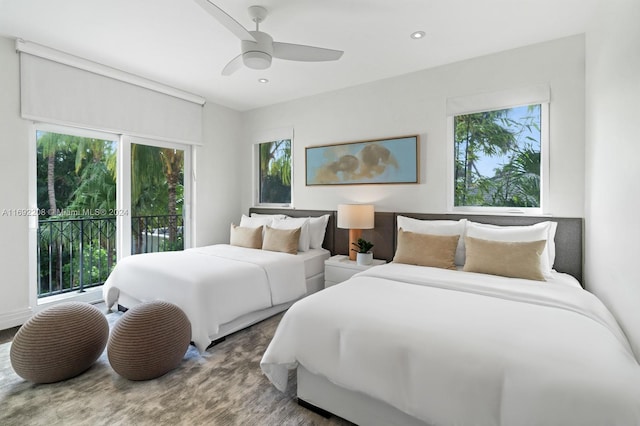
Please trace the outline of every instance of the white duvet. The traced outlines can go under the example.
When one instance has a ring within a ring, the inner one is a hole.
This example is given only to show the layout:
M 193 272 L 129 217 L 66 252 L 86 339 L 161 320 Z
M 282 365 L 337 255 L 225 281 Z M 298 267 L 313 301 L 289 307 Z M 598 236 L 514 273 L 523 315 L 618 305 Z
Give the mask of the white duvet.
M 295 303 L 284 316 L 261 362 L 262 370 L 279 390 L 287 387 L 287 370 L 302 365 L 312 373 L 322 376 L 339 386 L 377 398 L 431 425 L 640 425 L 640 367 L 615 319 L 597 298 L 584 290 L 561 284 L 546 283 L 391 263 L 370 269 L 345 282 Z
M 304 263 L 298 256 L 283 253 L 251 249 L 221 244 L 173 252 L 152 253 L 130 256 L 119 261 L 103 286 L 104 299 L 109 309 L 116 303 L 121 293 L 142 302 L 160 300 L 174 303 L 183 310 L 191 322 L 192 340 L 201 352 L 211 343 L 209 337 L 218 333 L 220 326 L 245 314 L 295 300 L 306 294 Z

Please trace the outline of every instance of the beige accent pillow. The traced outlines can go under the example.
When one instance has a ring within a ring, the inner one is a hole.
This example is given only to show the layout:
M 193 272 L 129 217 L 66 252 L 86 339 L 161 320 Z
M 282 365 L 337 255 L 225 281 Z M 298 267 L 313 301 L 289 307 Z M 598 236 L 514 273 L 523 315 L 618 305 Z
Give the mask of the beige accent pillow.
M 408 232 L 436 235 L 456 235 L 460 236 L 456 253 L 455 262 L 457 266 L 463 266 L 465 257 L 464 248 L 464 238 L 467 219 L 461 219 L 457 221 L 449 220 L 424 220 L 416 219 L 400 215 L 398 215 L 396 221 L 398 230 L 400 228 Z
M 262 226 L 256 227 L 258 228 L 242 227 L 238 226 L 232 223 L 230 230 L 230 245 L 250 248 L 259 249 L 262 247 Z
M 272 223 L 268 225 L 274 229 L 295 229 L 300 228 L 301 230 L 300 236 L 298 242 L 298 251 L 303 252 L 308 251 L 310 247 L 310 235 L 309 218 L 303 217 L 299 218 L 274 219 Z
M 301 232 L 301 228 L 289 229 L 280 229 L 272 228 L 267 225 L 265 229 L 265 233 L 262 245 L 262 249 L 265 250 L 281 252 L 292 254 L 297 254 L 299 241 Z
M 515 278 L 521 278 L 542 281 L 546 281 L 541 268 L 541 258 L 546 246 L 546 240 L 523 242 L 506 242 L 481 239 L 465 236 L 466 260 L 463 270 L 469 272 L 476 272 Z
M 408 264 L 441 268 L 448 269 L 456 269 L 455 260 L 456 249 L 458 245 L 459 235 L 450 235 L 446 236 L 408 232 L 400 228 L 398 235 L 397 247 L 393 262 Z

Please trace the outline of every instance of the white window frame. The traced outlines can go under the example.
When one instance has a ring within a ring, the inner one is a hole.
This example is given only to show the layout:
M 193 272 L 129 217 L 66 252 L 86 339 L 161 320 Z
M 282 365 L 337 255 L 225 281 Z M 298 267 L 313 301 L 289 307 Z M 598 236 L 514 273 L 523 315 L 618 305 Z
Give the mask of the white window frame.
M 260 207 L 287 208 L 294 208 L 294 193 L 295 177 L 294 170 L 295 156 L 293 128 L 281 128 L 261 132 L 261 133 L 253 138 L 254 142 L 252 148 L 253 166 L 252 170 L 253 176 L 253 206 Z M 260 144 L 272 142 L 279 140 L 290 140 L 291 146 L 291 186 L 290 203 L 260 203 L 260 161 L 259 148 Z
M 194 209 L 192 203 L 194 191 L 193 153 L 194 145 L 184 144 L 124 135 L 122 139 L 121 148 L 118 152 L 118 157 L 117 204 L 118 208 L 130 213 L 126 216 L 116 216 L 117 226 L 122 230 L 117 233 L 116 245 L 117 261 L 131 255 L 131 145 L 136 144 L 164 148 L 184 150 L 184 182 L 183 220 L 185 231 L 183 231 L 183 249 L 191 248 L 195 237 L 195 222 Z
M 530 216 L 550 214 L 549 197 L 549 175 L 550 167 L 549 144 L 549 89 L 544 85 L 531 88 L 464 97 L 448 100 L 447 133 L 447 204 L 449 212 L 454 213 L 499 214 L 530 215 Z M 455 138 L 454 117 L 461 115 L 493 110 L 506 109 L 536 104 L 541 106 L 540 115 L 541 124 L 540 129 L 541 168 L 540 173 L 540 207 L 500 207 L 466 206 L 455 206 Z
M 30 215 L 29 220 L 29 270 L 28 274 L 30 306 L 37 312 L 51 305 L 68 301 L 96 302 L 102 300 L 102 286 L 88 289 L 83 293 L 73 292 L 39 299 L 37 295 L 38 278 L 38 260 L 37 256 L 38 244 L 38 215 Z M 38 208 L 37 203 L 37 141 L 36 136 L 38 131 L 49 132 L 81 137 L 94 138 L 104 140 L 111 140 L 117 142 L 117 155 L 121 156 L 122 139 L 121 135 L 110 133 L 46 123 L 33 122 L 29 130 L 29 189 L 28 199 L 29 209 L 35 212 Z M 121 208 L 116 200 L 117 209 Z M 116 195 L 119 190 L 116 186 Z M 118 238 L 118 232 L 115 237 Z

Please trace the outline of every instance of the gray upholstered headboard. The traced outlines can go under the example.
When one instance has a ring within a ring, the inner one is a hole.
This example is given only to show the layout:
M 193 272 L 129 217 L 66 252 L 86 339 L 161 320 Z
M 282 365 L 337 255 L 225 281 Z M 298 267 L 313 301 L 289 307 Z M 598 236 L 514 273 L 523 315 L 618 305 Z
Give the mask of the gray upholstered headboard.
M 323 242 L 323 247 L 331 252 L 332 255 L 336 254 L 335 247 L 336 211 L 314 210 L 280 209 L 268 208 L 261 208 L 253 207 L 249 209 L 249 213 L 268 214 L 283 214 L 292 217 L 317 217 L 325 214 L 329 214 L 329 220 L 327 224 L 324 241 Z
M 558 223 L 555 239 L 556 255 L 554 269 L 558 271 L 570 274 L 582 283 L 583 261 L 583 218 L 541 217 L 506 216 L 484 215 L 437 214 L 395 213 L 394 220 L 394 249 L 396 243 L 395 218 L 399 215 L 425 220 L 457 220 L 464 218 L 477 222 L 504 226 L 529 225 L 545 221 L 553 221 Z
M 556 249 L 555 270 L 572 275 L 582 283 L 583 261 L 583 218 L 539 217 L 479 215 L 406 213 L 375 212 L 375 229 L 363 230 L 362 237 L 374 243 L 373 253 L 376 258 L 392 261 L 395 251 L 397 234 L 396 219 L 398 215 L 425 220 L 457 220 L 464 218 L 477 222 L 504 226 L 527 225 L 550 220 L 558 223 L 555 240 Z M 338 229 L 336 220 L 337 216 L 336 211 L 259 208 L 251 208 L 249 213 L 274 214 L 283 214 L 293 217 L 315 217 L 325 214 L 330 215 L 325 235 L 323 247 L 330 250 L 332 254 L 348 254 L 348 231 L 344 229 Z

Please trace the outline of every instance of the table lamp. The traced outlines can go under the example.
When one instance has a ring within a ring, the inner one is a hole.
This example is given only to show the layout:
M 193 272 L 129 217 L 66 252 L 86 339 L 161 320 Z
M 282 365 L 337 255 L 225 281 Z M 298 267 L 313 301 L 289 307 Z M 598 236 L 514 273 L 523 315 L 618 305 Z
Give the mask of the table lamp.
M 363 229 L 374 229 L 374 205 L 352 204 L 338 204 L 337 219 L 337 227 L 343 229 L 349 229 L 349 242 L 348 251 L 350 260 L 356 260 L 356 252 L 352 250 L 353 246 L 361 236 Z

